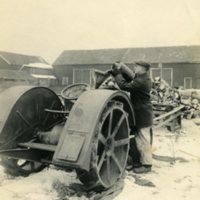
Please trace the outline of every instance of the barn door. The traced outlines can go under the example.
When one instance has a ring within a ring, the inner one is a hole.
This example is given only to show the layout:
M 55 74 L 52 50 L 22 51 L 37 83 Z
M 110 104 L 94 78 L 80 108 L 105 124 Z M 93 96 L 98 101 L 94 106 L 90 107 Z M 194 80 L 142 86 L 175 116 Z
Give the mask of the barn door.
M 152 68 L 150 74 L 151 72 L 151 78 L 154 79 L 156 77 L 160 77 L 166 81 L 171 87 L 173 83 L 173 69 L 171 68 Z
M 91 80 L 91 69 L 74 69 L 73 72 L 73 83 L 85 83 L 90 84 Z
M 191 89 L 192 87 L 192 77 L 184 77 L 184 88 L 187 89 Z
M 195 88 L 200 89 L 200 78 L 198 77 L 195 82 L 196 84 L 195 85 L 196 87 Z M 192 86 L 194 87 L 194 85 Z
M 161 68 L 152 68 L 150 72 L 152 80 L 153 79 L 157 77 L 161 77 L 162 75 Z
M 173 78 L 173 69 L 171 68 L 163 68 L 162 75 L 162 77 L 171 87 L 173 83 L 172 76 Z

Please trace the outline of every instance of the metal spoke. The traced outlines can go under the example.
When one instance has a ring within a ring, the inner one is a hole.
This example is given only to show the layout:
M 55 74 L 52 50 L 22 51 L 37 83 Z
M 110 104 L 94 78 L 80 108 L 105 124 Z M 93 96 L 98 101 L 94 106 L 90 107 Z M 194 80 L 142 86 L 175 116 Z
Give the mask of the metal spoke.
M 30 122 L 23 116 L 21 112 L 17 110 L 16 112 L 18 115 L 23 121 L 23 123 L 24 121 L 26 125 L 31 128 L 32 127 Z
M 113 115 L 113 109 L 110 113 L 109 121 L 108 132 L 108 138 L 111 134 L 112 125 Z
M 24 130 L 26 131 L 21 131 L 24 129 L 20 129 L 19 132 L 18 130 L 15 136 L 9 140 L 7 141 L 9 142 L 7 142 L 2 145 L 1 144 L 1 148 L 9 144 L 10 143 L 11 143 L 17 139 L 17 138 L 22 136 L 23 134 L 29 130 L 31 130 L 29 128 L 27 129 Z
M 129 138 L 127 138 L 123 139 L 114 141 L 114 146 L 116 147 L 125 145 L 129 143 Z
M 104 161 L 105 161 L 106 152 L 104 151 L 102 155 L 98 164 L 98 168 L 97 166 L 98 170 L 99 171 L 100 171 Z
M 111 157 L 107 156 L 107 172 L 108 182 L 110 182 L 111 176 L 111 171 L 110 158 Z
M 101 142 L 101 143 L 105 145 L 106 143 L 106 139 L 102 133 L 99 134 L 99 139 Z
M 45 119 L 44 117 L 43 125 L 45 125 L 47 121 L 49 116 L 50 116 L 50 115 L 49 111 L 46 115 Z M 56 101 L 53 101 L 49 109 L 52 109 L 56 103 Z
M 31 170 L 34 170 L 35 164 L 34 162 L 30 162 Z
M 42 120 L 41 119 L 41 115 L 39 111 L 39 105 L 36 101 L 35 104 L 36 108 L 35 106 L 37 117 L 38 115 L 38 121 Z
M 125 115 L 122 115 L 115 128 L 112 134 L 113 137 L 115 137 L 121 125 L 125 118 Z
M 22 168 L 28 164 L 29 162 L 30 161 L 25 161 L 24 163 L 19 166 Z
M 122 164 L 120 164 L 118 159 L 114 153 L 114 151 L 111 156 L 114 161 L 116 164 L 121 174 L 123 170 L 123 169 L 121 165 Z

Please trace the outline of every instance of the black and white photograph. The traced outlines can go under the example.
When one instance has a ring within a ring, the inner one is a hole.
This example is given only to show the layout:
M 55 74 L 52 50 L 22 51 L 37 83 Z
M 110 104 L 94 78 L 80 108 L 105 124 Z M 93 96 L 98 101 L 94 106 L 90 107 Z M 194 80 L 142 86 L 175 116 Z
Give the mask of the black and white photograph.
M 51 0 L 0 0 L 0 161 L 0 200 L 7 200 L 169 200 L 191 200 L 198 199 L 200 195 L 200 0 Z

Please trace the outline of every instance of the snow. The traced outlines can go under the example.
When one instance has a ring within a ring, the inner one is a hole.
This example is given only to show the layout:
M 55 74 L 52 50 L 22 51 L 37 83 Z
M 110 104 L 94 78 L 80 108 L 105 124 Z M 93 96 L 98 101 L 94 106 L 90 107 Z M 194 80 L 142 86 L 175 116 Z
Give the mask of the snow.
M 183 127 L 181 133 L 177 134 L 172 134 L 167 131 L 163 129 L 158 130 L 154 139 L 154 146 L 153 151 L 154 154 L 171 158 L 171 161 L 163 161 L 154 159 L 154 163 L 153 168 L 151 173 L 144 175 L 140 175 L 140 178 L 144 180 L 148 180 L 153 183 L 154 187 L 150 187 L 140 186 L 136 184 L 134 178 L 133 180 L 126 178 L 125 182 L 126 182 L 125 186 L 121 194 L 116 197 L 115 200 L 128 199 L 134 198 L 138 200 L 147 198 L 155 200 L 159 199 L 166 200 L 171 199 L 182 200 L 180 199 L 190 200 L 197 199 L 200 194 L 200 153 L 199 149 L 200 143 L 200 129 L 192 120 L 188 121 L 186 119 L 183 123 Z
M 152 172 L 144 175 L 137 175 L 132 172 L 126 172 L 123 189 L 117 196 L 111 195 L 109 199 L 120 200 L 130 200 L 134 199 L 138 200 L 142 200 L 146 199 L 151 200 L 169 200 L 173 199 L 178 200 L 191 200 L 198 199 L 200 195 L 200 127 L 197 125 L 196 120 L 183 120 L 183 126 L 180 132 L 176 133 L 172 133 L 163 128 L 154 131 L 155 135 L 154 137 L 153 152 L 154 156 Z M 0 166 L 0 188 L 1 200 L 59 200 L 63 199 L 77 200 L 88 199 L 85 195 L 69 194 L 68 186 L 72 183 L 77 183 L 76 176 L 74 172 L 69 173 L 52 167 L 46 169 L 39 173 L 33 174 L 28 177 L 17 177 L 15 178 L 7 176 Z
M 37 78 L 41 78 L 52 79 L 56 79 L 56 77 L 52 75 L 48 75 L 34 74 L 30 74 L 34 77 Z
M 27 67 L 36 68 L 50 69 L 54 69 L 53 68 L 51 65 L 44 63 L 30 63 L 28 64 L 24 64 L 21 68 L 20 70 L 22 70 L 22 69 Z

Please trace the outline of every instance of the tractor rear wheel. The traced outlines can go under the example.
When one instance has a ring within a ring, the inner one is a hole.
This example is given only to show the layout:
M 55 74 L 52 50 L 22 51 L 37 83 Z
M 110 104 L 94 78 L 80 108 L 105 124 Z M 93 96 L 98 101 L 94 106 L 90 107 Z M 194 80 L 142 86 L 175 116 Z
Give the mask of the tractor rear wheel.
M 46 109 L 60 110 L 64 109 L 58 97 L 54 92 L 47 88 L 41 87 L 20 86 L 16 86 L 4 91 L 0 95 L 0 101 L 1 113 L 4 117 L 0 126 L 0 150 L 14 149 L 19 148 L 18 144 L 23 142 L 36 141 L 38 140 L 38 131 L 48 131 L 57 124 L 63 121 L 63 116 L 46 112 Z M 29 161 L 20 159 L 16 159 L 2 155 L 0 164 L 5 168 L 5 172 L 11 175 L 16 176 L 27 176 L 32 173 L 40 171 L 47 166 L 42 163 L 33 161 Z

